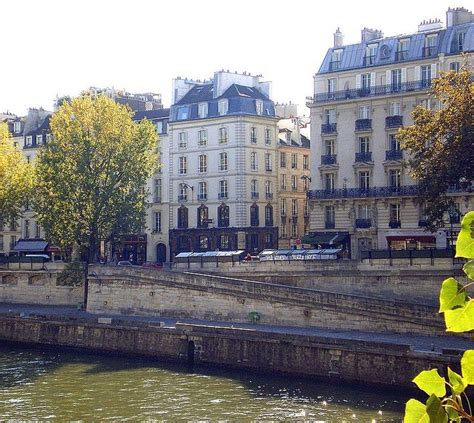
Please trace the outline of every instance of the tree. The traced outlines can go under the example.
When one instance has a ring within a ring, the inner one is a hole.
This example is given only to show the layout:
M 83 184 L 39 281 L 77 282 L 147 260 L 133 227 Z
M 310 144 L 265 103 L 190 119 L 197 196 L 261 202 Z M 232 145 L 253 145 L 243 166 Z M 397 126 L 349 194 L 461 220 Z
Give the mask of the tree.
M 21 216 L 21 209 L 28 199 L 30 195 L 33 182 L 32 169 L 30 165 L 26 161 L 19 150 L 15 147 L 6 123 L 0 123 L 0 220 L 14 220 Z
M 472 167 L 474 160 L 474 131 L 473 127 L 474 105 L 474 85 L 471 79 L 471 71 L 466 65 L 458 72 L 452 71 L 442 74 L 440 78 L 434 80 L 430 96 L 438 101 L 440 105 L 440 110 L 427 109 L 421 106 L 416 107 L 413 113 L 414 125 L 398 130 L 397 137 L 401 142 L 402 146 L 410 155 L 409 163 L 411 176 L 417 181 L 419 188 L 419 202 L 424 206 L 429 228 L 434 230 L 444 225 L 443 216 L 453 203 L 447 193 L 451 185 L 464 188 L 471 186 L 474 178 Z
M 83 96 L 69 101 L 65 101 L 53 115 L 50 122 L 53 138 L 39 153 L 36 164 L 37 189 L 34 207 L 39 221 L 44 228 L 50 240 L 61 247 L 65 251 L 78 250 L 87 262 L 96 261 L 100 240 L 108 241 L 119 234 L 133 233 L 140 229 L 144 220 L 146 193 L 145 186 L 156 162 L 156 149 L 157 135 L 153 124 L 146 120 L 137 123 L 132 120 L 132 111 L 103 96 L 96 97 Z

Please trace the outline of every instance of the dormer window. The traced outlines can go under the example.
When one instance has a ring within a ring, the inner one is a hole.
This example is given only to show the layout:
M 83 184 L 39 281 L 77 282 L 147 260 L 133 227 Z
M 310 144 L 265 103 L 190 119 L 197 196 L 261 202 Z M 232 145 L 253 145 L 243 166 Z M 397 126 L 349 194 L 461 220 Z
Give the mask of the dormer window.
M 451 46 L 451 53 L 456 53 L 461 52 L 463 51 L 464 41 L 466 33 L 463 31 L 456 33 L 453 38 Z
M 401 39 L 398 41 L 395 59 L 397 61 L 403 60 L 407 59 L 408 55 L 408 53 L 409 39 Z
M 14 133 L 20 133 L 21 129 L 21 122 L 17 121 L 15 121 L 14 124 Z
M 220 100 L 218 104 L 218 111 L 219 115 L 226 115 L 228 112 L 228 100 L 226 99 L 222 99 L 224 100 Z
M 364 60 L 364 66 L 366 66 L 375 64 L 375 60 L 377 51 L 378 44 L 369 44 L 366 48 L 366 50 Z
M 52 135 L 49 133 L 48 132 L 45 136 L 45 142 L 48 143 L 52 140 Z
M 208 115 L 208 104 L 206 103 L 199 103 L 198 108 L 199 114 L 199 118 L 206 118 Z
M 422 56 L 425 57 L 431 57 L 435 55 L 437 51 L 437 41 L 438 37 L 437 34 L 430 34 L 425 37 L 423 50 L 422 51 Z
M 331 60 L 329 66 L 329 70 L 331 71 L 340 69 L 341 65 L 342 55 L 343 50 L 341 49 L 337 50 L 334 50 L 331 55 Z
M 33 146 L 32 145 L 32 136 L 26 136 L 25 139 L 25 147 Z
M 37 145 L 41 145 L 43 142 L 43 136 L 41 135 L 36 135 L 36 143 Z
M 261 100 L 256 100 L 256 111 L 257 115 L 262 115 L 263 111 L 263 101 Z
M 177 111 L 177 120 L 184 120 L 188 119 L 188 107 L 186 106 L 184 107 L 179 107 Z

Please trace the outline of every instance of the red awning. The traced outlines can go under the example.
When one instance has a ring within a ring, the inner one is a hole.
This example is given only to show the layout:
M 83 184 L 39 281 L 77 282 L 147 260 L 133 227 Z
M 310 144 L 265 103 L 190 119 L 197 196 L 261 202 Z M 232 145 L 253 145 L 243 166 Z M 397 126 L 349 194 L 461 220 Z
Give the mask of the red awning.
M 388 236 L 386 237 L 388 241 L 412 241 L 430 243 L 434 243 L 437 241 L 436 240 L 435 236 L 412 236 L 408 235 L 404 236 L 402 235 L 399 235 L 395 236 Z

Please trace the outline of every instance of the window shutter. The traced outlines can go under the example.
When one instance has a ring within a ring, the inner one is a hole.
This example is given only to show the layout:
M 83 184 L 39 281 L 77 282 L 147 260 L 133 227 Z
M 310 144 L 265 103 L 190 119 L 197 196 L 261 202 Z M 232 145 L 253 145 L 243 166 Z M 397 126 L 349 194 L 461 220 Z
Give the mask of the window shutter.
M 375 86 L 376 73 L 375 72 L 371 72 L 371 88 Z
M 388 70 L 386 72 L 386 80 L 385 84 L 388 85 L 392 84 L 391 83 L 391 72 L 392 71 Z
M 415 81 L 420 81 L 421 79 L 421 67 L 419 66 L 415 66 Z
M 356 75 L 356 89 L 360 89 L 361 87 L 361 75 L 359 74 L 360 75 Z
M 406 83 L 407 81 L 407 70 L 406 68 L 402 68 L 401 71 L 401 80 L 402 84 Z
M 432 78 L 436 78 L 437 76 L 437 65 L 435 64 L 431 64 L 431 76 Z

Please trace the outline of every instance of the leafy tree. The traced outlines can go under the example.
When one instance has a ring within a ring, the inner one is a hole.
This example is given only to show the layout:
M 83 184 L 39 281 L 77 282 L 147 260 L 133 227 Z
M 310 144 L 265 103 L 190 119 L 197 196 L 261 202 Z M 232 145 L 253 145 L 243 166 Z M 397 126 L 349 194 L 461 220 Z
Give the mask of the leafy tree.
M 473 127 L 474 105 L 474 85 L 471 79 L 471 71 L 466 65 L 458 72 L 452 71 L 445 73 L 439 78 L 434 80 L 430 96 L 440 103 L 440 110 L 430 110 L 420 106 L 416 107 L 413 113 L 414 125 L 398 130 L 397 137 L 401 142 L 403 147 L 410 155 L 409 163 L 410 173 L 419 185 L 419 201 L 425 208 L 429 228 L 433 230 L 443 226 L 443 216 L 453 202 L 446 194 L 449 187 L 454 185 L 467 187 L 472 185 L 474 177 L 472 166 L 474 162 L 474 131 Z
M 103 96 L 96 97 L 83 96 L 69 101 L 65 101 L 52 117 L 50 122 L 53 138 L 40 152 L 36 162 L 37 193 L 34 207 L 40 222 L 51 240 L 67 251 L 80 251 L 82 258 L 89 262 L 96 261 L 100 240 L 108 241 L 115 235 L 137 232 L 141 227 L 144 217 L 146 195 L 145 184 L 156 162 L 156 132 L 152 123 L 146 120 L 137 123 L 132 120 L 132 111 Z
M 439 374 L 437 369 L 422 372 L 412 381 L 429 396 L 425 404 L 415 399 L 410 399 L 406 405 L 404 423 L 421 423 L 474 422 L 474 416 L 472 406 L 465 391 L 470 386 L 474 385 L 474 350 L 466 350 L 463 355 L 461 361 L 461 374 L 456 373 L 448 367 L 447 380 Z M 467 294 L 467 287 L 474 282 L 463 285 L 453 278 L 449 278 L 443 282 L 440 294 L 440 313 L 444 313 L 447 331 L 458 332 L 466 332 L 474 330 L 474 299 Z M 456 246 L 456 256 L 471 259 L 464 265 L 463 269 L 469 279 L 474 281 L 474 233 L 474 211 L 470 211 L 463 219 L 461 229 Z M 447 387 L 449 387 L 450 395 L 447 395 Z
M 21 214 L 21 209 L 30 195 L 33 182 L 32 172 L 32 168 L 26 161 L 19 150 L 15 147 L 6 123 L 0 123 L 0 220 L 10 220 L 17 219 Z

